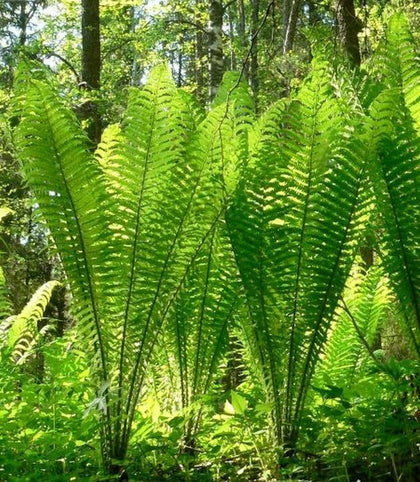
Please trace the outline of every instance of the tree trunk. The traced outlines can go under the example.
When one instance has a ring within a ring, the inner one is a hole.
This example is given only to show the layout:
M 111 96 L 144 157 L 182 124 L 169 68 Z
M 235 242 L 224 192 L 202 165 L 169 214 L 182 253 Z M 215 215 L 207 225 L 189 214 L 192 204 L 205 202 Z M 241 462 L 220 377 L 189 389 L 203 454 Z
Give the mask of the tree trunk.
M 28 15 L 26 11 L 26 2 L 21 0 L 20 4 L 19 17 L 19 44 L 22 48 L 26 43 L 27 37 L 27 33 Z
M 299 11 L 301 3 L 301 0 L 284 0 L 283 9 L 283 46 L 282 48 L 283 54 L 287 54 L 292 49 L 296 33 L 297 23 L 299 15 Z
M 197 98 L 204 104 L 206 100 L 205 83 L 205 77 L 204 73 L 205 65 L 205 41 L 203 29 L 197 28 L 195 31 L 195 58 L 194 65 L 195 71 L 196 93 Z M 201 26 L 202 22 L 201 16 L 202 8 L 202 0 L 195 0 L 195 23 Z
M 224 11 L 222 3 L 220 0 L 210 0 L 208 39 L 209 63 L 209 97 L 211 102 L 214 99 L 223 77 L 224 69 L 223 40 L 222 35 L 223 17 Z
M 100 29 L 99 0 L 82 0 L 82 77 L 83 87 L 90 91 L 95 91 L 99 90 L 100 84 L 101 59 L 100 38 Z M 95 147 L 100 142 L 101 134 L 101 121 L 97 104 L 94 100 L 90 100 L 83 105 L 81 114 L 83 119 L 88 120 L 88 135 Z
M 252 8 L 251 26 L 252 44 L 251 56 L 250 69 L 250 83 L 253 95 L 256 110 L 258 111 L 258 97 L 259 89 L 258 66 L 258 35 L 257 35 L 259 24 L 260 0 L 251 0 Z
M 249 79 L 249 63 L 246 59 L 247 54 L 249 46 L 248 36 L 246 30 L 246 16 L 245 5 L 243 0 L 239 0 L 238 5 L 238 14 L 237 29 L 237 33 L 239 40 L 240 50 L 238 58 L 242 59 L 242 67 L 243 73 L 246 79 Z M 236 7 L 236 3 L 232 6 Z
M 358 34 L 361 29 L 361 21 L 356 17 L 354 4 L 354 0 L 336 0 L 335 5 L 339 39 L 344 51 L 348 57 L 353 66 L 360 66 L 361 61 Z
M 235 21 L 234 8 L 233 10 L 230 6 L 228 13 L 229 25 L 229 29 L 230 51 L 230 70 L 234 71 L 237 68 L 236 65 L 235 40 L 235 29 L 234 27 L 236 22 Z

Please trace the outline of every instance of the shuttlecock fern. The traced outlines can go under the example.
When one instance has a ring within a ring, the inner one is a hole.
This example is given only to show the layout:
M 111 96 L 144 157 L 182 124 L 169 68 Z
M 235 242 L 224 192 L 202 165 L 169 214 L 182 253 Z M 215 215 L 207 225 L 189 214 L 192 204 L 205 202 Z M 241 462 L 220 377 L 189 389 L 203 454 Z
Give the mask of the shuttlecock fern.
M 143 388 L 146 369 L 163 324 L 197 257 L 210 238 L 226 209 L 227 191 L 225 179 L 234 150 L 220 140 L 233 129 L 229 114 L 222 105 L 210 113 L 207 119 L 196 129 L 192 118 L 188 97 L 179 93 L 166 67 L 156 67 L 144 89 L 132 89 L 126 112 L 120 128 L 109 131 L 95 155 L 90 154 L 86 138 L 76 120 L 48 82 L 30 81 L 20 106 L 21 118 L 17 138 L 25 175 L 51 231 L 64 266 L 74 297 L 74 311 L 82 339 L 90 348 L 96 364 L 96 379 L 104 400 L 104 458 L 110 469 L 125 457 L 137 401 Z
M 420 211 L 419 180 L 420 138 L 413 126 L 413 120 L 401 92 L 397 89 L 387 89 L 380 94 L 372 105 L 371 110 L 376 146 L 376 161 L 371 165 L 370 174 L 374 185 L 377 204 L 385 230 L 381 240 L 384 244 L 383 261 L 395 290 L 400 300 L 408 328 L 412 333 L 412 340 L 419 352 L 420 304 L 419 289 L 420 285 L 419 246 L 420 233 L 418 223 L 415 222 Z
M 363 116 L 360 108 L 346 105 L 330 71 L 324 63 L 317 62 L 312 75 L 293 102 L 275 105 L 263 118 L 254 137 L 249 166 L 228 218 L 228 223 L 233 247 L 246 294 L 250 325 L 246 330 L 252 334 L 253 352 L 262 370 L 268 396 L 274 408 L 275 434 L 279 443 L 295 444 L 299 422 L 310 380 L 321 350 L 325 342 L 328 328 L 351 265 L 358 225 L 359 197 L 362 188 L 365 165 L 367 136 L 360 127 Z

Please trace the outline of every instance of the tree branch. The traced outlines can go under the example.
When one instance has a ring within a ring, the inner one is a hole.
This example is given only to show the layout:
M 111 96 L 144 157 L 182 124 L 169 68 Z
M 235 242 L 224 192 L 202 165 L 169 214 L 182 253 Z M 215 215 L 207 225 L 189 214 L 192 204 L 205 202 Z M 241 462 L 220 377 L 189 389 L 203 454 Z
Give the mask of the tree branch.
M 48 58 L 53 57 L 57 58 L 61 61 L 66 65 L 67 65 L 72 72 L 76 78 L 78 85 L 80 82 L 80 76 L 76 69 L 67 59 L 53 51 L 48 51 L 42 54 L 42 55 Z

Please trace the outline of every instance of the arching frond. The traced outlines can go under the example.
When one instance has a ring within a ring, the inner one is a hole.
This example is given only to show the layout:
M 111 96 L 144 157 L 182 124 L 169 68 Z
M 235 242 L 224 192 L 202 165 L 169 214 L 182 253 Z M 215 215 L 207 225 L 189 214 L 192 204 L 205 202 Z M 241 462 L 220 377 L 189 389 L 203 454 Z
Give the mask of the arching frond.
M 110 128 L 95 156 L 90 155 L 80 127 L 49 85 L 34 81 L 22 102 L 22 118 L 17 137 L 28 183 L 33 190 L 55 240 L 74 294 L 79 332 L 92 343 L 92 332 L 100 355 L 101 371 L 99 383 L 108 387 L 104 392 L 107 407 L 105 428 L 107 457 L 123 458 L 126 452 L 137 401 L 142 390 L 146 369 L 164 321 L 200 253 L 223 216 L 229 191 L 233 189 L 234 177 L 231 165 L 237 160 L 234 148 L 232 117 L 223 105 L 212 111 L 199 127 L 195 128 L 188 99 L 176 89 L 168 70 L 161 66 L 153 71 L 144 89 L 132 91 L 122 126 Z M 225 181 L 229 172 L 229 184 Z
M 100 207 L 105 198 L 105 192 L 98 167 L 88 149 L 87 140 L 74 116 L 50 85 L 34 80 L 28 83 L 20 108 L 21 119 L 15 136 L 25 177 L 39 204 L 42 214 L 46 220 L 55 242 L 73 292 L 75 302 L 73 308 L 82 325 L 87 327 L 86 337 L 96 348 L 97 362 L 103 379 L 108 379 L 108 370 L 106 360 L 106 344 L 102 339 L 101 312 L 101 282 L 106 276 L 108 265 L 106 261 L 109 248 L 104 235 L 106 228 L 106 208 Z
M 380 266 L 372 266 L 366 275 L 362 277 L 356 273 L 354 278 L 350 278 L 348 287 L 344 296 L 345 309 L 339 309 L 326 345 L 325 354 L 317 370 L 314 385 L 318 386 L 323 383 L 336 386 L 351 386 L 357 370 L 360 374 L 360 370 L 369 357 L 369 353 L 364 345 L 365 341 L 371 348 L 380 327 L 386 319 L 392 298 L 388 285 L 388 281 L 383 270 Z M 355 322 L 357 326 L 357 331 L 354 326 Z M 364 340 L 360 338 L 360 333 Z
M 420 59 L 418 46 L 414 39 L 409 26 L 408 20 L 402 12 L 397 12 L 391 18 L 387 27 L 386 35 L 377 51 L 373 57 L 373 64 L 372 69 L 374 74 L 383 84 L 387 89 L 397 89 L 402 95 L 406 106 L 410 114 L 414 121 L 414 125 L 418 135 L 420 135 Z
M 401 92 L 396 89 L 383 90 L 372 105 L 371 110 L 376 146 L 376 161 L 371 165 L 370 174 L 373 181 L 377 203 L 385 229 L 382 240 L 386 246 L 383 255 L 383 263 L 389 274 L 392 283 L 400 300 L 403 311 L 414 342 L 419 350 L 420 306 L 419 290 L 420 286 L 420 256 L 419 249 L 420 235 L 419 226 L 416 222 L 420 208 L 419 186 L 420 138 L 413 127 L 412 119 Z
M 6 332 L 4 342 L 4 347 L 10 354 L 15 363 L 20 364 L 24 362 L 27 357 L 31 354 L 31 349 L 35 346 L 40 335 L 45 334 L 45 328 L 39 332 L 37 324 L 42 317 L 46 307 L 50 300 L 54 288 L 61 284 L 57 281 L 49 281 L 40 287 L 33 295 L 30 300 L 23 309 L 20 314 L 9 318 L 9 326 Z
M 310 79 L 291 104 L 275 108 L 264 117 L 256 134 L 249 167 L 243 183 L 237 192 L 235 203 L 228 216 L 228 223 L 233 247 L 245 290 L 253 336 L 254 350 L 263 372 L 268 392 L 275 408 L 274 414 L 278 441 L 294 443 L 299 419 L 315 364 L 325 341 L 328 328 L 351 265 L 355 243 L 355 231 L 358 225 L 359 197 L 362 186 L 367 137 L 360 128 L 362 116 L 361 110 L 344 103 L 326 65 L 318 62 Z

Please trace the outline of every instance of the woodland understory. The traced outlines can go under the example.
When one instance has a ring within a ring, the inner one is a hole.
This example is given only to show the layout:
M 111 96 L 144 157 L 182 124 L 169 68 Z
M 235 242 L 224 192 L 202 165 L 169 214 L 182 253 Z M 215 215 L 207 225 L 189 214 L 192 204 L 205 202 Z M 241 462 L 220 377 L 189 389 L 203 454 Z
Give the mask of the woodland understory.
M 182 0 L 170 1 L 110 0 L 0 0 L 0 349 L 0 481 L 373 481 L 415 482 L 420 472 L 420 181 L 420 9 L 417 2 L 400 0 L 306 0 Z

